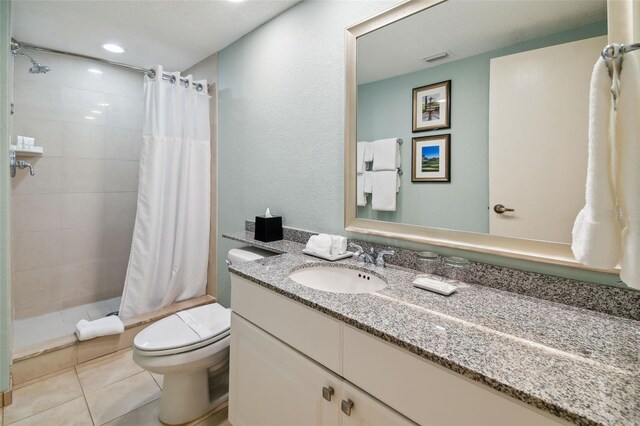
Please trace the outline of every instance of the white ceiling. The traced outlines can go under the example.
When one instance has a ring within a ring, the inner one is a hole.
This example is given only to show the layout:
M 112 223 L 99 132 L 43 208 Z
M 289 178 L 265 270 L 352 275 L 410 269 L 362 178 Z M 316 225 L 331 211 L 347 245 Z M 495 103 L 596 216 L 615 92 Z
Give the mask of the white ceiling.
M 444 3 L 361 37 L 357 41 L 357 63 L 358 85 L 412 72 L 552 34 L 595 22 L 606 20 L 606 0 L 450 0 Z M 447 50 L 451 57 L 428 64 L 422 59 Z
M 210 55 L 217 52 L 295 4 L 301 0 L 248 0 L 238 3 L 222 0 L 184 0 L 163 1 L 147 0 L 121 1 L 83 0 L 51 0 L 45 1 L 23 0 L 12 0 L 12 27 L 13 37 L 21 41 L 52 48 L 99 57 L 139 66 L 162 64 L 166 70 L 182 71 Z M 115 42 L 126 48 L 126 52 L 119 54 L 110 53 L 101 48 L 102 43 Z

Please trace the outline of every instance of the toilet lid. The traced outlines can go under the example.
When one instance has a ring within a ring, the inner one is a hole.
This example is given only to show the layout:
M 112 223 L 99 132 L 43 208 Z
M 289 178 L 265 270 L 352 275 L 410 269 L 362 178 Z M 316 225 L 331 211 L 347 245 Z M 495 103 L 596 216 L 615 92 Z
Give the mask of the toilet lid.
M 227 335 L 230 327 L 230 310 L 225 308 L 218 304 L 214 303 L 179 312 L 156 322 L 137 334 L 134 340 L 134 347 L 144 351 L 164 351 L 177 348 L 190 347 L 199 343 L 207 341 L 211 343 L 218 340 L 217 335 L 221 338 Z

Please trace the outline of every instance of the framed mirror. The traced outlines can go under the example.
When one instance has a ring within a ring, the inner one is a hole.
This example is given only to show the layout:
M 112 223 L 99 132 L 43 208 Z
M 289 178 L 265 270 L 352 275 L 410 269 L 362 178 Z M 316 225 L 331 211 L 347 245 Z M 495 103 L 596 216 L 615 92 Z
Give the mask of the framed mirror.
M 346 231 L 579 268 L 589 269 L 578 263 L 570 250 L 572 223 L 584 204 L 587 158 L 589 87 L 593 65 L 607 42 L 607 0 L 527 0 L 482 2 L 470 0 L 412 0 L 346 29 L 345 202 L 345 227 Z

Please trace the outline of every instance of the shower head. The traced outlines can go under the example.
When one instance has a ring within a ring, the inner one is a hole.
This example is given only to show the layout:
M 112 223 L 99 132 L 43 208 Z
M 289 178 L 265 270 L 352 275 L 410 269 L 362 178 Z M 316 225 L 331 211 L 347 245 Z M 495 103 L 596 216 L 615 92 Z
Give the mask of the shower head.
M 32 57 L 21 51 L 22 46 L 16 41 L 12 39 L 11 46 L 11 51 L 14 56 L 21 55 L 26 57 L 32 62 L 32 67 L 28 71 L 32 74 L 45 74 L 51 70 L 49 66 L 43 65 L 39 63 L 34 59 Z
M 45 65 L 40 64 L 34 60 L 32 60 L 32 62 L 33 66 L 27 71 L 32 74 L 45 74 L 50 71 L 50 67 Z

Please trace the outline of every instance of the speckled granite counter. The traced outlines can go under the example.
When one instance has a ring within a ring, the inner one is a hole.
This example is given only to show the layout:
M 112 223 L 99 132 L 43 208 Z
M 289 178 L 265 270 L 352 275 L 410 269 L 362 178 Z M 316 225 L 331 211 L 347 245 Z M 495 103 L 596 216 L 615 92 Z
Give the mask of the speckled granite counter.
M 338 294 L 311 289 L 296 283 L 287 277 L 295 269 L 316 264 L 357 267 L 352 259 L 333 263 L 321 261 L 298 253 L 304 245 L 283 240 L 279 244 L 296 244 L 277 250 L 274 243 L 262 243 L 264 248 L 288 253 L 230 267 L 231 272 L 277 292 L 484 384 L 565 419 L 580 424 L 640 424 L 640 322 L 621 318 L 473 284 L 461 287 L 453 296 L 445 297 L 414 288 L 411 283 L 417 272 L 397 267 L 369 270 L 389 282 L 385 289 L 371 294 Z M 237 241 L 249 242 L 245 237 Z

